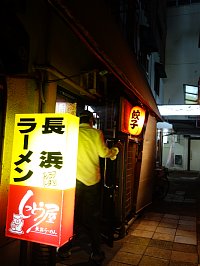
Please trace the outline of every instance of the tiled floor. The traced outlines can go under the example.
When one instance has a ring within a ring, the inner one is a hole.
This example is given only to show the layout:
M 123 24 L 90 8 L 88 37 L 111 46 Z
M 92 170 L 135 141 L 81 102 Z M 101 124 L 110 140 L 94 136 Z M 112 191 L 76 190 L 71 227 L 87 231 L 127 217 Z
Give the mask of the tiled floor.
M 106 258 L 102 265 L 115 266 L 137 265 L 142 266 L 197 266 L 199 262 L 200 242 L 198 239 L 199 235 L 200 221 L 200 194 L 200 182 L 198 176 L 186 177 L 188 176 L 178 177 L 174 176 L 170 178 L 170 190 L 168 195 L 164 201 L 160 202 L 156 202 L 144 211 L 132 224 L 128 230 L 128 234 L 122 239 L 114 242 L 114 246 L 112 249 L 103 244 L 103 248 L 106 254 Z M 59 261 L 56 265 L 58 266 L 65 265 L 93 265 L 88 262 L 88 254 L 82 252 L 82 258 L 79 260 L 80 251 L 71 254 L 71 257 L 63 261 Z
M 114 265 L 118 262 L 130 265 L 146 265 L 150 266 L 165 265 L 198 265 L 197 239 L 196 224 L 196 217 L 184 216 L 153 212 L 146 212 L 143 216 L 135 221 L 131 227 L 128 235 L 125 239 L 120 250 L 108 265 Z M 141 245 L 140 241 L 142 237 L 145 241 Z M 184 224 L 184 229 L 178 229 Z
M 195 225 L 196 223 L 196 217 L 190 216 L 183 216 L 153 212 L 147 212 L 140 218 L 135 220 L 135 221 L 129 229 L 128 236 L 114 243 L 114 248 L 109 248 L 105 246 L 104 247 L 107 257 L 103 264 L 104 265 L 114 266 L 127 265 L 152 266 L 168 265 L 171 266 L 191 266 L 198 265 L 198 256 L 197 233 Z M 58 265 L 92 265 L 87 262 L 88 256 L 82 253 L 82 262 L 81 264 L 76 252 L 75 251 L 71 258 L 56 264 Z M 184 229 L 178 229 L 184 224 Z M 76 263 L 74 260 L 76 256 Z
M 196 222 L 196 217 L 184 216 L 175 215 L 167 214 L 152 212 L 147 212 L 142 218 L 135 222 L 131 229 L 130 234 L 134 236 L 145 237 L 155 239 L 175 242 L 179 243 L 183 243 L 197 245 Z

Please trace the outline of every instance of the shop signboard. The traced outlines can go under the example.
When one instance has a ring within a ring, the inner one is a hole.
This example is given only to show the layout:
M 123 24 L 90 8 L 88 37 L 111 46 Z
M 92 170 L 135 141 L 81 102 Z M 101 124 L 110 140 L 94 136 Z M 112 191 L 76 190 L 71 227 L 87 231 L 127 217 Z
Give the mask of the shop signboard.
M 139 106 L 134 106 L 127 100 L 123 98 L 121 98 L 121 107 L 120 114 L 121 112 L 120 123 L 120 128 L 122 132 L 129 134 L 133 136 L 139 136 L 141 133 L 144 125 L 145 119 L 145 109 L 144 109 Z
M 136 106 L 132 108 L 129 116 L 129 121 L 128 130 L 131 135 L 138 136 L 142 131 L 145 119 L 145 110 L 138 106 Z
M 9 189 L 7 215 L 6 230 L 6 235 L 10 237 L 26 240 L 59 247 L 68 241 L 73 234 L 73 224 L 76 172 L 78 138 L 79 118 L 73 115 L 69 114 L 17 114 L 15 120 L 12 159 L 11 164 L 10 185 Z

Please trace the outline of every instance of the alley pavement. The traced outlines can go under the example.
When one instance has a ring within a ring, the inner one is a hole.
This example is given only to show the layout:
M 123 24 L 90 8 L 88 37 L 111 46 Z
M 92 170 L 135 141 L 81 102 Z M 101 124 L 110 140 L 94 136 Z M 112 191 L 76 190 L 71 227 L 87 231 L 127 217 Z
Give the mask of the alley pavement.
M 104 244 L 102 246 L 105 253 L 106 257 L 101 265 L 118 266 L 122 265 L 157 266 L 200 266 L 199 251 L 200 253 L 200 242 L 199 238 L 200 234 L 200 181 L 199 172 L 175 171 L 169 173 L 170 188 L 165 200 L 155 201 L 140 214 L 127 229 L 127 235 L 122 239 L 115 241 L 112 248 Z M 58 257 L 56 266 L 71 265 L 94 265 L 89 260 L 89 254 L 81 249 L 77 248 L 72 251 L 70 258 L 62 260 Z

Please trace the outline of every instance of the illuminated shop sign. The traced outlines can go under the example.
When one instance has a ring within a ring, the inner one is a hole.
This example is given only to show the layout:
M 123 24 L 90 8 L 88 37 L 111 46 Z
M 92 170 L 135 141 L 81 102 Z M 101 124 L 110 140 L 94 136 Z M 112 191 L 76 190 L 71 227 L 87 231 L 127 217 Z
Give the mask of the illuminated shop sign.
M 7 236 L 40 243 L 56 246 L 60 246 L 67 242 L 73 234 L 73 226 L 74 204 L 76 176 L 77 149 L 78 143 L 78 138 L 79 118 L 70 114 L 23 114 L 21 115 L 16 115 L 15 121 L 11 170 L 6 229 Z
M 142 130 L 144 124 L 145 116 L 145 110 L 138 106 L 136 106 L 132 108 L 130 113 L 129 120 L 128 130 L 131 135 L 135 135 L 136 136 L 140 134 Z
M 138 106 L 133 107 L 133 106 L 129 101 L 122 97 L 120 100 L 120 120 L 119 127 L 122 132 L 133 135 L 134 136 L 139 136 L 142 131 L 145 119 L 145 110 Z

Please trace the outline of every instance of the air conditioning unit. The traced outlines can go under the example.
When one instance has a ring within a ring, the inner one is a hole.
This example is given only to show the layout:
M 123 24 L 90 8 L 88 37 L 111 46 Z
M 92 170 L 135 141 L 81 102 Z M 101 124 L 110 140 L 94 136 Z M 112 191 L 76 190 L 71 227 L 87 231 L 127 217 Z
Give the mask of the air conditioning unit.
M 93 70 L 86 73 L 81 74 L 80 82 L 80 86 L 87 90 L 88 91 L 92 94 L 94 94 L 98 96 L 103 96 L 106 88 L 107 82 L 107 78 L 106 76 L 102 76 L 100 75 L 98 70 Z

